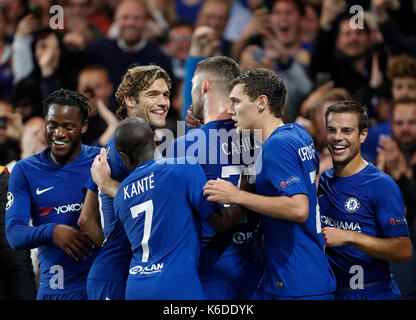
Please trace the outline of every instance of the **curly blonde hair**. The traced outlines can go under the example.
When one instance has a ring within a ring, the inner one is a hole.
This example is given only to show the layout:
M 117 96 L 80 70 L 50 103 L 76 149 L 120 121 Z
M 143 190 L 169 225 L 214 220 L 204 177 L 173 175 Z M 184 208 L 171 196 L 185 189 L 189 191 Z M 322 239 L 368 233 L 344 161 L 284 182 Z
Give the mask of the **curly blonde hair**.
M 410 56 L 405 54 L 400 54 L 402 55 L 393 56 L 389 58 L 387 68 L 387 76 L 391 81 L 396 78 L 416 78 L 416 59 Z
M 162 68 L 158 66 L 154 65 L 148 65 L 146 66 L 134 66 L 129 68 L 126 73 L 123 77 L 121 82 L 116 92 L 115 96 L 119 106 L 119 108 L 116 112 L 117 117 L 121 120 L 127 118 L 127 106 L 124 97 L 135 97 L 137 104 L 139 101 L 139 92 L 145 90 L 151 86 L 157 79 L 161 78 L 165 80 L 170 91 L 171 88 L 171 81 L 170 77 L 166 71 Z

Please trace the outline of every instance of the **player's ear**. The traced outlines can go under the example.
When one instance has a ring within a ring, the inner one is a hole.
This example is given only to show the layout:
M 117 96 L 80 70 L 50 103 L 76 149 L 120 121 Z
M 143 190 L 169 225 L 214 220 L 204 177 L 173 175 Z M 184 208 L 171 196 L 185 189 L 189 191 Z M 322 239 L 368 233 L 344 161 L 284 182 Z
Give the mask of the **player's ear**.
M 265 110 L 268 104 L 268 99 L 266 95 L 260 95 L 256 100 L 256 107 L 258 112 L 261 113 Z
M 202 86 L 202 94 L 207 92 L 207 91 L 211 89 L 212 85 L 212 83 L 210 79 L 208 78 L 204 78 L 203 81 L 201 88 Z
M 119 152 L 119 153 L 123 161 L 126 166 L 127 167 L 132 170 L 135 168 L 131 169 L 132 168 L 131 161 L 127 154 L 126 154 L 122 151 Z
M 361 130 L 360 135 L 360 140 L 361 144 L 363 144 L 367 137 L 368 133 L 368 128 L 363 128 L 365 129 Z
M 81 130 L 81 134 L 82 134 L 86 133 L 88 129 L 88 125 L 89 123 L 88 119 L 85 119 L 82 125 Z

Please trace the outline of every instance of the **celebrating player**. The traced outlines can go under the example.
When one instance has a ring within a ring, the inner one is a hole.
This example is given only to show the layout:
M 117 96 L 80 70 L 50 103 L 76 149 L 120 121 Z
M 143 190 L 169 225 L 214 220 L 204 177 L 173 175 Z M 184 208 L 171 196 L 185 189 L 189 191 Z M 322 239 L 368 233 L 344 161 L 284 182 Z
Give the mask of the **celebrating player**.
M 114 216 L 113 199 L 122 180 L 129 175 L 130 171 L 123 163 L 115 147 L 113 138 L 106 147 L 107 152 L 102 148 L 101 155 L 93 164 L 92 169 L 94 180 L 100 188 L 99 195 L 101 202 L 101 211 L 103 216 L 100 224 L 100 215 L 98 209 L 96 185 L 89 183 L 85 203 L 79 222 L 81 229 L 86 230 L 97 243 L 102 244 L 104 234 L 105 242 L 90 271 L 87 284 L 89 300 L 99 300 L 114 299 L 121 300 L 125 299 L 125 287 L 131 255 L 130 244 L 121 225 Z M 141 117 L 151 125 L 154 129 L 164 127 L 166 123 L 165 119 L 170 105 L 169 97 L 171 81 L 167 72 L 158 66 L 152 65 L 148 66 L 136 66 L 129 69 L 124 76 L 116 94 L 117 101 L 120 107 L 117 112 L 119 118 Z M 107 156 L 111 171 L 111 175 L 95 175 L 96 169 L 101 168 L 102 161 L 98 160 Z M 103 180 L 96 180 L 103 176 Z
M 185 136 L 177 139 L 168 154 L 173 150 L 177 156 L 185 156 L 188 151 L 194 149 L 193 142 L 197 136 L 200 149 L 196 158 L 203 169 L 208 179 L 222 178 L 239 186 L 241 181 L 244 165 L 251 165 L 255 156 L 249 157 L 255 147 L 253 142 L 248 135 L 242 138 L 235 131 L 234 123 L 227 111 L 230 103 L 229 96 L 231 89 L 231 82 L 240 74 L 240 70 L 236 62 L 228 57 L 218 56 L 203 60 L 198 63 L 192 82 L 192 111 L 195 118 L 205 124 L 199 129 L 191 131 Z M 227 299 L 233 300 L 250 299 L 258 283 L 262 271 L 260 240 L 261 233 L 258 214 L 246 210 L 244 217 L 235 227 L 224 233 L 215 233 L 208 221 L 202 221 L 202 245 L 199 272 L 206 299 L 222 300 Z
M 403 196 L 392 178 L 370 163 L 366 162 L 361 155 L 361 145 L 365 141 L 368 130 L 368 117 L 365 108 L 356 102 L 344 101 L 329 107 L 326 112 L 327 142 L 334 166 L 323 173 L 320 179 L 318 193 L 324 227 L 322 231 L 327 248 L 327 253 L 337 281 L 336 299 L 361 300 L 381 300 L 400 299 L 400 292 L 398 286 L 391 278 L 388 261 L 409 262 L 412 251 L 405 214 Z
M 207 200 L 231 204 L 238 204 L 261 214 L 263 223 L 265 264 L 264 272 L 258 288 L 252 299 L 332 299 L 335 288 L 335 280 L 324 252 L 324 240 L 321 233 L 315 183 L 316 173 L 318 169 L 318 158 L 312 139 L 305 129 L 296 124 L 283 124 L 282 115 L 286 93 L 286 89 L 279 75 L 270 70 L 259 69 L 248 71 L 235 79 L 232 84 L 230 112 L 238 130 L 247 129 L 262 129 L 262 156 L 256 160 L 256 193 L 240 190 L 231 183 L 221 179 L 211 180 L 204 186 L 204 195 L 208 196 Z
M 202 194 L 202 189 L 207 180 L 203 171 L 199 164 L 192 165 L 186 162 L 181 165 L 181 161 L 171 164 L 154 160 L 155 146 L 153 134 L 150 127 L 142 118 L 130 118 L 121 122 L 116 130 L 115 137 L 115 145 L 125 164 L 133 172 L 122 182 L 114 199 L 115 216 L 121 221 L 131 245 L 133 255 L 126 287 L 126 299 L 157 299 L 161 300 L 204 299 L 204 295 L 198 275 L 198 265 L 200 242 L 199 219 L 207 219 L 217 228 L 221 230 L 234 221 L 232 216 L 216 213 L 217 205 L 207 201 Z M 237 209 L 237 214 L 240 210 L 236 207 L 229 210 Z
M 52 300 L 87 300 L 86 280 L 89 269 L 95 256 L 94 245 L 85 234 L 77 228 L 77 221 L 80 214 L 84 197 L 83 187 L 90 177 L 90 168 L 99 149 L 81 144 L 81 135 L 89 128 L 87 119 L 89 108 L 88 99 L 81 94 L 61 88 L 52 94 L 43 102 L 46 125 L 46 135 L 48 146 L 43 152 L 17 162 L 10 177 L 6 218 L 6 236 L 13 249 L 23 249 L 39 247 L 39 256 L 41 276 L 37 299 Z M 29 225 L 30 218 L 33 226 Z

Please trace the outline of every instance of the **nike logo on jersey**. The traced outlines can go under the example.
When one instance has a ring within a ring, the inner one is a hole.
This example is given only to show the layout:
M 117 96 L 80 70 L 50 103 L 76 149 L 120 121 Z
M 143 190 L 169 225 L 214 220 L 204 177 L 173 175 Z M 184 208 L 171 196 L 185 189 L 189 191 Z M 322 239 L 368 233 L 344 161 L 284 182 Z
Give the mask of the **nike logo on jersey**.
M 39 188 L 37 188 L 36 193 L 38 195 L 44 194 L 43 193 L 48 191 L 52 189 L 53 188 L 55 187 L 53 186 L 42 190 L 39 190 Z

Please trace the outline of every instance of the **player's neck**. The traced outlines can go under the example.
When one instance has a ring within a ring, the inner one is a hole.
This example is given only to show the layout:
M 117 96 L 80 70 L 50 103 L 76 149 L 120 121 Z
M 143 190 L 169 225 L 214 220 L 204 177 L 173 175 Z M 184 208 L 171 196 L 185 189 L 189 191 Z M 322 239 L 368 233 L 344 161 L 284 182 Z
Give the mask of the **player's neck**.
M 284 123 L 281 118 L 277 118 L 273 116 L 270 116 L 265 119 L 263 119 L 262 124 L 263 124 L 260 129 L 262 130 L 262 142 L 264 143 L 275 130 L 279 127 L 283 126 L 285 124 Z
M 50 159 L 56 164 L 60 165 L 64 165 L 73 161 L 76 160 L 81 153 L 82 151 L 82 144 L 80 143 L 75 149 L 66 156 L 62 157 L 58 157 L 51 152 L 50 153 Z
M 353 175 L 359 172 L 367 166 L 368 162 L 366 161 L 362 158 L 360 152 L 359 154 L 346 164 L 340 164 L 334 163 L 334 172 L 335 176 L 342 177 L 348 177 Z
M 215 96 L 217 97 L 208 102 L 206 106 L 204 106 L 204 124 L 214 121 L 217 121 L 231 119 L 231 115 L 228 112 L 229 105 L 230 103 L 228 98 Z

